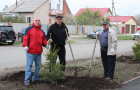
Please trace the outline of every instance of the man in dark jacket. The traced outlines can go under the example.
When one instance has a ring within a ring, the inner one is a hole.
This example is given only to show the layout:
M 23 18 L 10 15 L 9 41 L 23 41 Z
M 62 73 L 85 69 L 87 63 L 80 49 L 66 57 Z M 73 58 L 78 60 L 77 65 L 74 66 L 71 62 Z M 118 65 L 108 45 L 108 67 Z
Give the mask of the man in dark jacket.
M 56 44 L 56 48 L 54 49 L 58 49 L 59 48 L 58 54 L 60 62 L 60 64 L 62 64 L 64 66 L 63 71 L 65 71 L 66 59 L 65 55 L 66 57 L 65 42 L 67 39 L 68 39 L 66 31 L 66 29 L 68 33 L 68 30 L 64 23 L 63 22 L 63 17 L 61 15 L 57 15 L 56 18 L 56 22 L 50 26 L 48 31 L 47 36 L 48 44 L 51 43 L 52 43 L 52 49 L 53 49 L 55 44 Z M 51 37 L 50 39 L 50 35 L 51 33 Z
M 43 43 L 45 45 L 47 45 L 47 40 L 46 40 L 44 31 L 41 29 L 41 25 L 39 17 L 38 19 L 37 17 L 34 21 L 33 25 L 27 28 L 26 28 L 23 40 L 23 45 L 21 46 L 23 46 L 26 53 L 27 62 L 25 63 L 27 63 L 26 66 L 25 75 L 25 79 L 24 84 L 26 85 L 30 85 L 30 82 L 32 70 L 32 65 L 34 61 L 35 63 L 35 69 L 32 79 L 32 81 L 38 81 L 39 79 L 39 71 L 41 63 L 41 54 L 43 50 L 42 47 Z

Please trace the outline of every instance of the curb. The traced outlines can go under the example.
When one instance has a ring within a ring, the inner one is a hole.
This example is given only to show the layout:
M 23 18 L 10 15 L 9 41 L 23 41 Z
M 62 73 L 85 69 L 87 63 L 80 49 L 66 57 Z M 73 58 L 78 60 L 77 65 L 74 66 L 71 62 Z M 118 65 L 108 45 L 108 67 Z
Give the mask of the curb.
M 139 76 L 137 77 L 136 77 L 132 79 L 122 83 L 122 85 L 128 83 L 137 79 L 140 78 L 140 76 Z

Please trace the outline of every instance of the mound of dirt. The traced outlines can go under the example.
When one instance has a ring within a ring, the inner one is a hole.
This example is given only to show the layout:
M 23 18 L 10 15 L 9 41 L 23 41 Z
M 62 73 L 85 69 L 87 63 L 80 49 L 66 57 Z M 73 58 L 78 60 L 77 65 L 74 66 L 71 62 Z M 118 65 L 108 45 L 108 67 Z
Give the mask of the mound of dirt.
M 31 87 L 32 87 L 38 90 L 38 89 L 41 90 L 47 90 L 45 89 L 50 90 L 93 90 L 108 89 L 112 89 L 116 88 L 120 86 L 119 84 L 113 81 L 109 81 L 102 78 L 96 77 L 78 77 L 74 78 L 73 76 L 66 76 L 66 79 L 64 80 L 58 80 L 58 85 L 52 85 L 47 82 L 43 81 L 44 82 L 39 82 L 31 83 Z M 14 85 L 15 81 L 16 83 L 15 85 L 17 86 L 12 86 L 12 87 L 16 87 L 13 89 L 17 88 L 19 84 L 19 86 L 20 90 L 24 90 L 25 88 L 23 81 L 24 81 L 25 72 L 24 71 L 20 71 L 20 72 L 10 75 L 6 75 L 5 77 L 1 79 L 1 84 L 2 82 L 13 83 L 13 85 Z M 43 87 L 41 86 L 44 85 Z M 8 88 L 7 90 L 9 90 Z M 48 88 L 49 87 L 51 88 Z
M 118 56 L 117 61 L 120 62 L 132 64 L 140 64 L 140 60 L 134 60 L 133 57 L 135 56 L 123 56 L 123 55 L 119 57 Z

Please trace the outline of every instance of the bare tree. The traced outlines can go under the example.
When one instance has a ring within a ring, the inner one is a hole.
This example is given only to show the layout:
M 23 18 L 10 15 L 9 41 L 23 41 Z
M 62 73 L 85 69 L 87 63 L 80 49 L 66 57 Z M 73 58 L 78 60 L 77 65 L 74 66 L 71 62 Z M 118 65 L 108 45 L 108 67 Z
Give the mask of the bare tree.
M 63 20 L 65 24 L 70 25 L 76 24 L 76 20 L 73 15 L 69 14 L 67 14 L 64 16 L 64 20 Z
M 139 22 L 138 25 L 140 25 L 140 18 L 140 14 L 136 15 L 135 16 L 136 20 Z
M 8 8 L 8 5 L 4 5 L 6 6 L 2 9 L 5 10 Z

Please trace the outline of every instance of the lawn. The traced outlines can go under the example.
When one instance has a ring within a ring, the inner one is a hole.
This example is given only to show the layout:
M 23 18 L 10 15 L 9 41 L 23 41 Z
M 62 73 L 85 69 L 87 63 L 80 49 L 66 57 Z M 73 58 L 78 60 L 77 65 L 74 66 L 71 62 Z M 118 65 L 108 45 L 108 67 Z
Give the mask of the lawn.
M 14 42 L 14 44 L 23 44 L 23 42 L 19 42 L 18 41 Z
M 120 40 L 132 40 L 133 39 L 131 35 L 120 35 L 122 36 L 118 36 L 117 39 Z M 85 37 L 79 37 L 82 39 L 91 39 L 93 38 Z
M 70 39 L 70 43 L 75 43 L 77 41 L 71 40 Z M 68 41 L 65 42 L 68 43 Z
M 87 37 L 79 37 L 82 39 L 91 39 L 93 38 Z
M 133 39 L 131 35 L 120 35 L 122 36 L 118 36 L 117 39 L 120 40 L 132 40 Z

